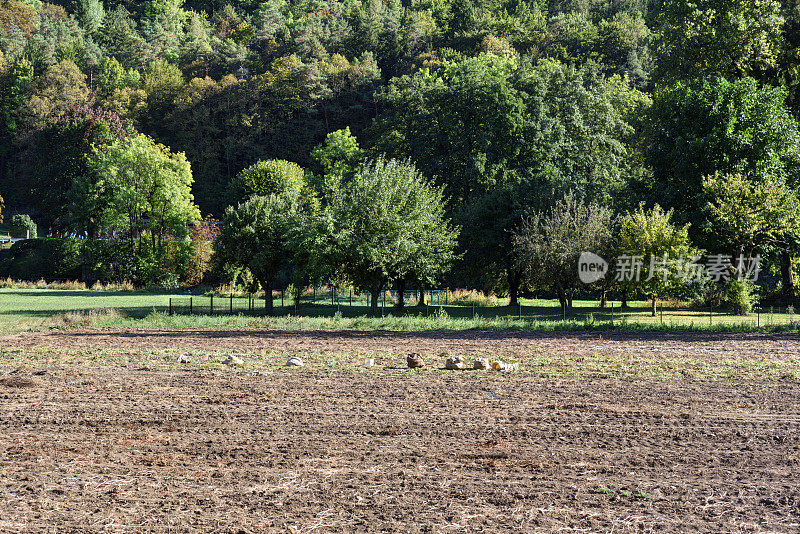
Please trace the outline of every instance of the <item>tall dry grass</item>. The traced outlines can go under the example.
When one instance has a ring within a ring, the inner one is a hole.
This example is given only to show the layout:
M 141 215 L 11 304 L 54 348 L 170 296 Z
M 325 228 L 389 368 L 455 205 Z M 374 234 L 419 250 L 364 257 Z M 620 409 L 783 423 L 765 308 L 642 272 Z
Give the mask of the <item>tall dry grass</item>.
M 86 328 L 98 325 L 102 323 L 106 323 L 124 318 L 125 317 L 114 308 L 98 308 L 89 310 L 68 312 L 54 315 L 43 320 L 42 326 L 46 328 L 73 328 L 77 327 Z
M 88 289 L 85 283 L 76 280 L 68 281 L 56 281 L 48 282 L 43 279 L 34 281 L 16 280 L 9 277 L 5 279 L 0 279 L 0 289 L 44 289 L 67 290 L 75 290 L 79 291 Z M 90 289 L 94 291 L 133 291 L 135 288 L 132 282 L 128 281 L 124 281 L 120 283 L 108 283 L 96 282 Z

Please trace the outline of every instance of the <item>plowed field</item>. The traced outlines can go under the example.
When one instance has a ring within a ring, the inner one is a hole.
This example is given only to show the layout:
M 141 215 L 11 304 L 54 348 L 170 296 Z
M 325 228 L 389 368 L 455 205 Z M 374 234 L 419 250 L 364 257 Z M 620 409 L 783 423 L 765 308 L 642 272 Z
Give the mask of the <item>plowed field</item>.
M 439 532 L 484 531 L 648 532 L 797 532 L 800 528 L 800 349 L 797 336 L 710 334 L 607 334 L 480 332 L 165 331 L 91 330 L 23 334 L 0 338 L 0 531 Z M 443 353 L 504 358 L 520 363 L 520 372 L 443 371 Z M 429 364 L 422 371 L 404 369 L 405 354 L 419 351 Z M 307 365 L 301 369 L 282 365 L 289 354 L 301 354 Z M 243 366 L 221 364 L 231 353 L 244 359 Z M 365 356 L 376 358 L 375 368 L 362 367 Z

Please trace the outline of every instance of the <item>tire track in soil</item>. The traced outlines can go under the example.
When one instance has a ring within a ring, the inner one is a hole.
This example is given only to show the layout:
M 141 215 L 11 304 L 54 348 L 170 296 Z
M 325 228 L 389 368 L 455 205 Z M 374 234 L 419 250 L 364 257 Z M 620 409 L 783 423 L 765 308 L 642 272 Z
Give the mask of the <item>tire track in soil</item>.
M 159 531 L 332 532 L 563 531 L 796 532 L 800 527 L 800 388 L 796 381 L 728 382 L 621 380 L 543 380 L 522 374 L 478 381 L 473 373 L 403 373 L 396 375 L 303 369 L 254 376 L 222 370 L 141 371 L 123 367 L 78 367 L 46 370 L 42 375 L 19 370 L 0 385 L 0 531 Z M 659 339 L 636 335 L 480 333 L 365 334 L 335 332 L 103 331 L 36 333 L 0 338 L 0 347 L 124 347 L 131 350 L 182 347 L 206 349 L 297 351 L 299 346 L 316 345 L 316 351 L 417 351 L 435 353 L 453 342 L 464 351 L 578 351 L 611 350 L 685 352 L 733 357 L 758 354 L 768 358 L 795 357 L 797 337 L 696 335 Z M 640 500 L 621 491 L 644 492 L 651 498 Z M 594 492 L 610 486 L 612 494 Z

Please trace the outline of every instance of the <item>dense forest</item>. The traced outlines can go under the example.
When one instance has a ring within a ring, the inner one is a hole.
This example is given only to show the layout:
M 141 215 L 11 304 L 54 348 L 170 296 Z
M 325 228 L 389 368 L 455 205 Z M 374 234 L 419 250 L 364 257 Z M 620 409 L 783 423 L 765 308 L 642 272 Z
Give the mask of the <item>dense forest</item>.
M 531 243 L 532 216 L 588 209 L 606 220 L 666 226 L 697 251 L 764 256 L 764 293 L 792 300 L 800 241 L 800 150 L 797 119 L 800 115 L 800 5 L 794 0 L 151 0 L 0 1 L 0 190 L 6 215 L 27 214 L 51 236 L 90 238 L 113 234 L 124 213 L 128 224 L 143 219 L 152 227 L 152 251 L 161 250 L 161 229 L 174 236 L 180 221 L 218 217 L 259 189 L 249 174 L 278 173 L 290 182 L 295 175 L 318 208 L 336 206 L 336 198 L 325 198 L 330 176 L 353 175 L 367 161 L 373 178 L 395 163 L 433 188 L 444 210 L 439 219 L 458 229 L 447 284 L 513 294 L 549 280 L 520 256 Z M 154 180 L 147 210 L 107 191 L 127 187 L 119 176 L 127 168 L 168 168 L 182 188 Z M 406 281 L 389 273 L 384 282 Z

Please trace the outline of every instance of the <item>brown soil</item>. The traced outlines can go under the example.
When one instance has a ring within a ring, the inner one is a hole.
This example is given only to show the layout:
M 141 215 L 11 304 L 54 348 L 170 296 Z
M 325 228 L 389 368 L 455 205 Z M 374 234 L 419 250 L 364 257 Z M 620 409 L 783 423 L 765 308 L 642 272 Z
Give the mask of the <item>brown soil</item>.
M 741 334 L 711 333 L 606 332 L 602 333 L 568 332 L 449 331 L 422 332 L 222 329 L 102 329 L 30 332 L 0 338 L 0 347 L 27 347 L 73 349 L 111 347 L 142 350 L 177 349 L 265 351 L 288 354 L 302 352 L 405 354 L 416 351 L 424 356 L 437 355 L 443 352 L 465 356 L 492 356 L 508 358 L 521 358 L 544 353 L 552 356 L 621 351 L 636 354 L 681 356 L 690 355 L 713 359 L 759 358 L 764 360 L 800 358 L 800 334 Z
M 710 358 L 798 358 L 797 336 L 697 334 L 540 334 L 468 332 L 414 333 L 199 331 L 119 331 L 25 333 L 0 339 L 0 349 L 123 347 L 130 350 L 192 349 L 320 353 L 364 352 L 396 355 L 372 369 L 314 368 L 288 369 L 276 363 L 266 374 L 250 374 L 225 368 L 149 370 L 130 366 L 54 366 L 45 370 L 0 369 L 0 531 L 115 531 L 330 532 L 570 531 L 797 532 L 800 528 L 800 385 L 797 381 L 593 380 L 545 380 L 524 372 L 507 375 L 486 372 L 385 370 L 389 361 L 404 365 L 405 353 L 497 354 L 522 360 L 533 354 L 609 351 L 699 355 Z

